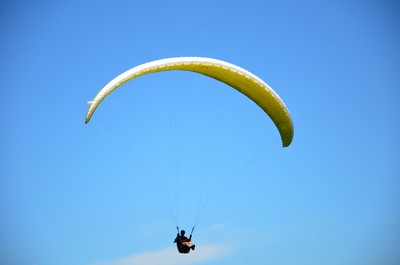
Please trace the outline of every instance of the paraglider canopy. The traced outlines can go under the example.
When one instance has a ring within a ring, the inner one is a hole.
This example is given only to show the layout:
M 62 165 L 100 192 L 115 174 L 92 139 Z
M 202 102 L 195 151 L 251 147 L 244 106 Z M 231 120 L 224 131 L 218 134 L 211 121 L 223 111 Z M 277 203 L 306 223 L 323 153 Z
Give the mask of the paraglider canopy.
M 173 70 L 181 70 L 194 72 L 202 74 L 220 81 L 234 88 L 248 97 L 267 113 L 274 123 L 280 134 L 283 148 L 289 146 L 292 142 L 294 133 L 293 124 L 289 111 L 282 100 L 275 91 L 262 80 L 253 74 L 242 68 L 227 62 L 210 58 L 196 57 L 178 57 L 153 61 L 135 67 L 121 74 L 108 83 L 95 97 L 92 101 L 89 101 L 89 108 L 87 112 L 85 122 L 88 123 L 99 104 L 114 90 L 126 82 L 137 77 L 147 74 L 157 72 Z

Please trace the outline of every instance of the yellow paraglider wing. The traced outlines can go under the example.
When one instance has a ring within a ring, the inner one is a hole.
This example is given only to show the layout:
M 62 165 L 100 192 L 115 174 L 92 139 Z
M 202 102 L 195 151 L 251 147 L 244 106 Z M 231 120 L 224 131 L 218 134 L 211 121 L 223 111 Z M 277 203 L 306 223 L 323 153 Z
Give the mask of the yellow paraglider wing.
M 246 70 L 235 65 L 219 60 L 209 58 L 195 57 L 178 57 L 159 60 L 154 61 L 137 66 L 123 73 L 112 80 L 97 94 L 93 100 L 89 102 L 89 108 L 87 112 L 85 123 L 89 122 L 94 112 L 103 99 L 115 89 L 131 79 L 147 74 L 157 72 L 173 70 L 181 70 L 199 73 L 210 77 L 220 81 L 236 89 L 245 95 L 253 101 L 267 113 L 274 123 L 280 133 L 283 147 L 289 146 L 292 142 L 294 133 L 292 120 L 289 112 L 284 103 L 275 91 L 259 78 Z

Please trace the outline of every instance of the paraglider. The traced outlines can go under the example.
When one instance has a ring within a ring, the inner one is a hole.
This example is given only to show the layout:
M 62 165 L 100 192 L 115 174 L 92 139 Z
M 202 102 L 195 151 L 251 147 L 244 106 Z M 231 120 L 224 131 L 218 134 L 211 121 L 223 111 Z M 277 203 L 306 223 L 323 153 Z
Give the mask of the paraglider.
M 291 144 L 294 134 L 293 123 L 289 112 L 285 104 L 279 96 L 271 87 L 258 77 L 246 70 L 230 63 L 215 59 L 199 57 L 177 57 L 158 60 L 146 63 L 135 67 L 117 76 L 101 89 L 92 101 L 88 101 L 89 106 L 85 120 L 86 125 L 90 121 L 95 111 L 101 102 L 112 92 L 123 84 L 137 77 L 148 74 L 165 71 L 178 70 L 194 72 L 207 76 L 222 82 L 244 94 L 256 104 L 268 115 L 275 125 L 279 133 L 283 147 L 287 147 Z M 185 254 L 190 252 L 190 250 L 195 250 L 195 246 L 191 240 L 194 227 L 189 238 L 185 237 L 185 230 L 180 231 L 177 226 L 178 233 L 174 241 L 176 243 L 178 251 Z

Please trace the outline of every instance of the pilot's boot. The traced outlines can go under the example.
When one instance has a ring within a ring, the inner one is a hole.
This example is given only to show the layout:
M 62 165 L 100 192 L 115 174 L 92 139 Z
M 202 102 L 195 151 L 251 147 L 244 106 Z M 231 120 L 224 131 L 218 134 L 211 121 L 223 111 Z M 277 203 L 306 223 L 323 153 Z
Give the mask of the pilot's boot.
M 195 245 L 192 245 L 190 248 L 193 250 L 195 250 Z

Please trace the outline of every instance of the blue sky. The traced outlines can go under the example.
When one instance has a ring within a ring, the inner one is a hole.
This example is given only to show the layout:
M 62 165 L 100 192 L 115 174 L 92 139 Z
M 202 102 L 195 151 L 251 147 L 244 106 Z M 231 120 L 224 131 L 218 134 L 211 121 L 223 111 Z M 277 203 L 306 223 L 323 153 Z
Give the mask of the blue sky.
M 80 265 L 195 264 L 345 264 L 397 264 L 399 260 L 400 203 L 399 196 L 399 106 L 400 66 L 399 5 L 391 1 L 205 1 L 75 1 L 57 2 L 2 1 L 0 5 L 0 73 L 2 84 L 0 91 L 1 130 L 0 137 L 0 264 L 76 264 Z M 267 82 L 282 98 L 291 112 L 295 127 L 294 142 L 289 148 L 281 149 L 278 133 L 269 119 L 255 104 L 232 89 L 214 80 L 191 73 L 170 72 L 143 76 L 124 85 L 103 102 L 88 125 L 83 124 L 88 102 L 109 81 L 122 72 L 145 62 L 175 56 L 203 56 L 227 61 L 245 68 Z M 177 224 L 189 231 L 201 209 L 205 212 L 198 221 L 194 236 L 197 249 L 189 255 L 179 255 L 172 244 Z

